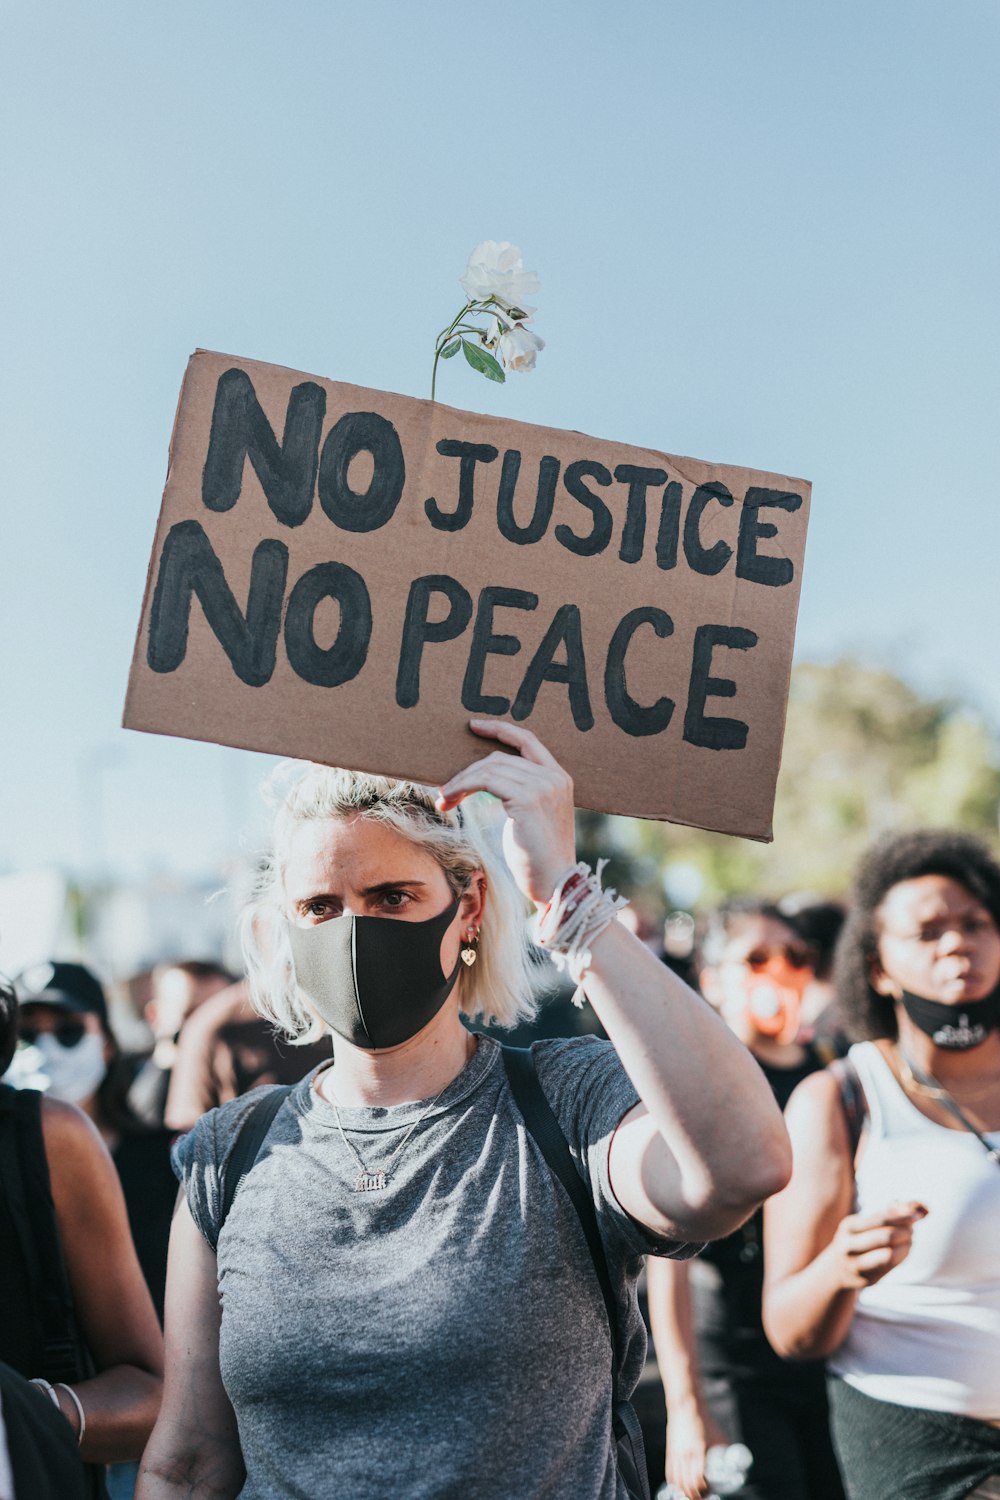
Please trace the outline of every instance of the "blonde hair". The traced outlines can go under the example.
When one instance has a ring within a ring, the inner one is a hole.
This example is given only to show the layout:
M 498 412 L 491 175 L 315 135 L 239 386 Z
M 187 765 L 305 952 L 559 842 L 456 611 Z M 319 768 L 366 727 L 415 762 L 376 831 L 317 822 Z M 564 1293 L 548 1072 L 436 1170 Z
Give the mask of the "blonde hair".
M 485 875 L 486 889 L 477 962 L 459 974 L 458 991 L 460 1010 L 470 1018 L 509 1027 L 532 1016 L 537 1006 L 532 994 L 530 949 L 524 901 L 507 868 L 496 837 L 496 819 L 483 815 L 478 795 L 448 814 L 437 811 L 434 790 L 421 784 L 310 764 L 291 767 L 287 763 L 276 770 L 264 793 L 278 804 L 272 827 L 272 853 L 260 862 L 252 892 L 241 917 L 241 940 L 253 1007 L 291 1040 L 302 1043 L 318 1040 L 325 1031 L 296 984 L 288 937 L 284 877 L 285 850 L 295 825 L 311 820 L 357 817 L 386 825 L 436 858 L 455 897 L 464 894 L 477 870 Z M 295 776 L 279 801 L 275 793 L 291 768 Z

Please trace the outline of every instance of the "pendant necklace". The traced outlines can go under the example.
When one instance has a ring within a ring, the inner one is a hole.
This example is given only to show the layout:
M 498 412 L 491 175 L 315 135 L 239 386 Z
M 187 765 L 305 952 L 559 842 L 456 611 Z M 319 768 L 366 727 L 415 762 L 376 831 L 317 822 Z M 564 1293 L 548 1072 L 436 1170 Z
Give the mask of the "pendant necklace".
M 337 1127 L 344 1145 L 357 1162 L 359 1171 L 354 1183 L 354 1191 L 360 1193 L 384 1190 L 388 1186 L 390 1170 L 417 1127 L 430 1113 L 448 1086 L 447 1083 L 412 1123 L 400 1142 L 395 1148 L 383 1168 L 374 1170 L 366 1166 L 359 1153 L 344 1131 L 337 1102 L 330 1089 L 328 1097 L 333 1106 Z
M 910 1081 L 922 1087 L 923 1091 L 935 1097 L 940 1103 L 959 1123 L 964 1129 L 977 1138 L 995 1164 L 1000 1165 L 1000 1148 L 992 1146 L 983 1133 L 974 1126 L 949 1092 L 938 1081 L 933 1075 L 919 1068 L 906 1053 L 897 1041 L 897 1051 L 905 1073 Z

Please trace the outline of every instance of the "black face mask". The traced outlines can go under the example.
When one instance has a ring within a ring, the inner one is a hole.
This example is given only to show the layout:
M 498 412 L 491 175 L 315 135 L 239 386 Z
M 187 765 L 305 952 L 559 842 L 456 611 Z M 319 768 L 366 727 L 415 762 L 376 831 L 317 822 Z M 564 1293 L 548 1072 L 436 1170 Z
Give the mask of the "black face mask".
M 397 918 L 341 916 L 306 929 L 289 924 L 288 931 L 297 982 L 323 1020 L 340 1036 L 357 1047 L 372 1049 L 390 1048 L 405 1042 L 422 1030 L 442 1008 L 457 980 L 462 965 L 459 957 L 450 976 L 443 973 L 440 958 L 441 941 L 460 908 L 457 897 L 443 913 L 422 922 L 408 922 Z
M 935 1045 L 945 1050 L 964 1051 L 981 1045 L 992 1031 L 1000 1025 L 1000 985 L 991 994 L 980 1000 L 954 1005 L 946 1005 L 906 991 L 902 992 L 901 1000 L 906 1013 L 915 1026 L 931 1038 Z

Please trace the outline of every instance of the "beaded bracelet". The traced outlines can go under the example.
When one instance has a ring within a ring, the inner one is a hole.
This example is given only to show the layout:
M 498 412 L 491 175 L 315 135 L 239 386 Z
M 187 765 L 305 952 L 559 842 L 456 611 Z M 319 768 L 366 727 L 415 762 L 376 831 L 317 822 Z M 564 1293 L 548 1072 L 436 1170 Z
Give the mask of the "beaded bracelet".
M 568 971 L 578 986 L 572 1002 L 580 1008 L 583 1003 L 582 983 L 592 961 L 591 944 L 629 902 L 612 890 L 604 891 L 601 886 L 601 878 L 608 861 L 600 859 L 595 873 L 586 863 L 578 863 L 561 877 L 549 902 L 537 914 L 535 932 L 537 943 L 551 953 L 556 968 Z

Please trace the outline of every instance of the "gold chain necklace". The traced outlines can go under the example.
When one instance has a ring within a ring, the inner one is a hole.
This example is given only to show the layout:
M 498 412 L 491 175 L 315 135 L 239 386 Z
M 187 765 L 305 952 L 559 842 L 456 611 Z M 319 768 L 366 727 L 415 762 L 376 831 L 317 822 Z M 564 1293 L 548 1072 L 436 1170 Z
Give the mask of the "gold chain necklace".
M 906 1058 L 897 1046 L 897 1054 L 900 1066 L 900 1071 L 907 1086 L 914 1091 L 939 1100 L 953 1097 L 952 1093 L 935 1080 L 931 1083 L 926 1083 L 917 1078 Z M 962 1096 L 973 1100 L 978 1099 L 1000 1088 L 1000 1078 L 993 1078 L 977 1089 L 963 1089 Z M 927 1078 L 932 1077 L 928 1073 Z
M 372 1169 L 367 1167 L 353 1143 L 349 1141 L 342 1125 L 336 1098 L 328 1084 L 328 1098 L 334 1109 L 336 1123 L 343 1143 L 357 1163 L 359 1171 L 354 1183 L 354 1192 L 367 1192 L 383 1190 L 388 1186 L 390 1170 L 417 1127 L 430 1113 L 448 1086 L 444 1086 L 412 1123 L 382 1169 Z
M 949 1092 L 937 1080 L 932 1074 L 923 1071 L 906 1056 L 901 1045 L 897 1044 L 897 1052 L 900 1062 L 910 1079 L 922 1085 L 926 1092 L 938 1098 L 943 1107 L 959 1122 L 961 1126 L 978 1140 L 995 1164 L 1000 1165 L 1000 1147 L 992 1146 L 983 1132 L 979 1131 L 972 1123 Z

